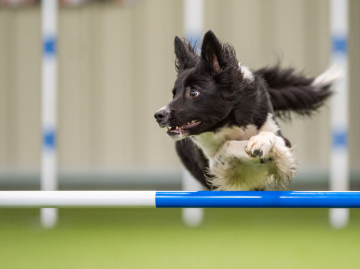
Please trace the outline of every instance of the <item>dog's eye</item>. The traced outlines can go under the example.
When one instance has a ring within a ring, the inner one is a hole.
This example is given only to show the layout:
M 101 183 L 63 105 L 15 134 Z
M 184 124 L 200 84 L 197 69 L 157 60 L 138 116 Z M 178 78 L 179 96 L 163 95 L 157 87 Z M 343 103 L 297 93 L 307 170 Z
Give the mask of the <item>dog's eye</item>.
M 198 96 L 200 93 L 199 91 L 195 90 L 191 90 L 190 93 L 190 97 L 194 98 Z

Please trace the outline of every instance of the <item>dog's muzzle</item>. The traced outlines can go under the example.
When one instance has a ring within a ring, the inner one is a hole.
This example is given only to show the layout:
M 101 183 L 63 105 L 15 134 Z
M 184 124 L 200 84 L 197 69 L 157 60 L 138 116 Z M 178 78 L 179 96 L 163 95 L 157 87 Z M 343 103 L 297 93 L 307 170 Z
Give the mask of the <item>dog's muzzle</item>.
M 160 126 L 161 127 L 166 127 L 166 123 L 170 115 L 170 111 L 168 107 L 166 106 L 157 111 L 154 115 L 155 118 L 157 122 Z

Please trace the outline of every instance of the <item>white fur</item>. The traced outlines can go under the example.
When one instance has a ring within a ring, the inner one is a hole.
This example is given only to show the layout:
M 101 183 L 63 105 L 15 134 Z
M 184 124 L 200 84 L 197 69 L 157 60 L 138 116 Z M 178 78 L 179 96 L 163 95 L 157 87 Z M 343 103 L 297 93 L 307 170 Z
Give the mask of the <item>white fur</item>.
M 315 79 L 311 85 L 315 87 L 321 88 L 321 87 L 329 85 L 338 80 L 344 76 L 344 71 L 336 66 L 337 65 L 334 65 L 317 77 Z
M 210 165 L 210 173 L 214 176 L 208 179 L 209 183 L 218 190 L 250 190 L 256 188 L 263 188 L 265 185 L 265 180 L 267 176 L 268 166 L 260 164 L 259 159 L 253 159 L 245 152 L 245 148 L 249 140 L 239 141 L 230 140 L 225 143 L 214 158 L 210 160 L 209 167 Z
M 243 75 L 244 79 L 246 79 L 252 82 L 254 81 L 254 76 L 253 74 L 248 67 L 245 66 L 241 63 L 239 63 L 239 69 Z
M 296 167 L 295 158 L 290 148 L 286 147 L 284 139 L 276 135 L 279 128 L 271 113 L 269 113 L 267 119 L 261 128 L 257 129 L 255 125 L 249 125 L 244 128 L 234 127 L 225 127 L 215 133 L 209 132 L 196 136 L 192 136 L 194 143 L 202 149 L 209 162 L 209 172 L 214 176 L 208 179 L 209 183 L 218 190 L 251 190 L 255 188 L 264 188 L 269 181 L 275 181 L 278 185 L 282 186 L 284 181 L 289 180 L 293 177 L 296 171 Z M 258 157 L 252 157 L 255 150 L 260 150 L 263 154 Z M 273 161 L 268 161 L 270 157 Z
M 182 132 L 179 132 L 178 134 L 172 137 L 173 139 L 177 141 L 183 139 L 184 138 Z
M 276 137 L 274 133 L 265 131 L 262 132 L 261 131 L 258 135 L 251 137 L 245 149 L 246 153 L 250 156 L 254 156 L 255 155 L 255 151 L 259 151 L 262 153 L 262 157 L 268 158 L 271 151 L 274 146 L 276 141 Z
M 229 127 L 225 127 L 221 129 L 215 133 L 213 132 L 209 132 L 203 133 L 197 136 L 192 137 L 194 143 L 202 149 L 206 157 L 210 160 L 214 157 L 224 143 L 225 141 L 232 140 L 240 141 L 247 140 L 258 133 L 257 127 L 253 125 L 249 125 L 244 128 L 240 128 L 235 126 Z
M 250 124 L 243 128 L 238 127 L 234 126 L 228 127 L 224 127 L 215 133 L 213 132 L 207 132 L 196 136 L 192 136 L 193 142 L 202 149 L 206 157 L 209 159 L 213 158 L 216 154 L 225 141 L 232 140 L 241 141 L 248 140 L 252 137 L 256 135 L 260 132 L 265 131 L 276 133 L 280 128 L 276 123 L 273 118 L 273 114 L 269 113 L 265 122 L 258 131 L 256 126 Z
M 274 119 L 274 117 L 272 113 L 269 113 L 267 117 L 267 119 L 264 124 L 263 124 L 259 130 L 259 132 L 266 131 L 271 132 L 275 134 L 276 133 L 280 130 L 280 128 Z
M 279 187 L 284 187 L 284 182 L 290 180 L 296 172 L 296 165 L 295 158 L 290 148 L 286 147 L 285 142 L 282 138 L 270 132 L 265 131 L 251 138 L 250 141 L 228 141 L 224 144 L 216 155 L 210 161 L 210 173 L 214 176 L 207 180 L 213 187 L 219 190 L 252 190 L 256 188 L 263 189 L 269 182 L 277 183 Z M 264 154 L 260 157 L 250 157 L 255 150 L 261 150 Z

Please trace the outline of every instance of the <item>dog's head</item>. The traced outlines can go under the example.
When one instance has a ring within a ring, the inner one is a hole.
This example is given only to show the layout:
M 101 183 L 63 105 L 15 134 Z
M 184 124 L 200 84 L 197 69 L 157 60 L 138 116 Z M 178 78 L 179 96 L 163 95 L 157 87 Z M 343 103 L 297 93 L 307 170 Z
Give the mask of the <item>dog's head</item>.
M 237 102 L 238 97 L 242 95 L 239 91 L 240 86 L 250 82 L 245 80 L 243 72 L 240 72 L 234 49 L 228 44 L 222 44 L 217 38 L 212 31 L 208 31 L 205 35 L 202 43 L 200 55 L 196 52 L 196 48 L 190 45 L 188 41 L 175 37 L 176 68 L 178 75 L 173 90 L 173 100 L 155 113 L 155 117 L 160 127 L 168 127 L 167 135 L 175 139 L 181 139 L 187 136 L 195 135 L 214 130 L 229 123 L 234 115 L 232 113 L 234 106 Z

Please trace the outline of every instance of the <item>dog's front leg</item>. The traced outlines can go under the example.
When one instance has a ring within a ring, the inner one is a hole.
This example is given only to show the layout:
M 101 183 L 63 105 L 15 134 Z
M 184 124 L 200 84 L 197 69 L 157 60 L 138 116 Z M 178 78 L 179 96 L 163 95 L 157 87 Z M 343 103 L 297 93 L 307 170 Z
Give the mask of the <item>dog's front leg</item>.
M 270 160 L 272 165 L 269 165 L 269 175 L 273 181 L 277 182 L 280 187 L 283 186 L 285 181 L 290 181 L 296 172 L 296 164 L 295 157 L 291 149 L 292 148 L 287 147 L 285 141 L 283 137 L 278 136 L 271 132 L 263 131 L 258 134 L 258 135 L 251 137 L 245 149 L 245 150 L 249 157 L 258 158 L 261 160 Z
M 246 147 L 249 141 L 248 140 L 244 141 L 229 140 L 224 143 L 215 156 L 215 157 L 210 160 L 210 167 L 218 165 L 224 163 L 223 165 L 225 165 L 225 163 L 229 163 L 232 159 L 243 159 L 248 161 L 251 160 L 251 159 L 245 150 Z
M 280 137 L 276 136 L 273 132 L 264 131 L 250 138 L 246 147 L 245 148 L 246 153 L 250 156 L 252 157 L 263 158 L 269 158 L 271 152 L 276 144 L 285 146 L 285 144 L 284 140 Z

